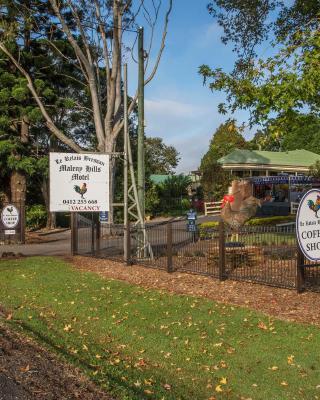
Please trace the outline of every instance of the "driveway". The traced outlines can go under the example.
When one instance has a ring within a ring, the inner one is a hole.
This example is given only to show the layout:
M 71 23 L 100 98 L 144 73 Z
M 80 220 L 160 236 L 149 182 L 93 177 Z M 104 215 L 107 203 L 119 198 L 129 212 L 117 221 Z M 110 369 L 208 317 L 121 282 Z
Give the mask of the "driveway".
M 21 253 L 27 256 L 67 256 L 71 255 L 71 231 L 67 229 L 67 231 L 50 234 L 50 241 L 44 243 L 34 244 L 20 244 L 4 245 L 0 245 L 0 255 L 5 252 Z

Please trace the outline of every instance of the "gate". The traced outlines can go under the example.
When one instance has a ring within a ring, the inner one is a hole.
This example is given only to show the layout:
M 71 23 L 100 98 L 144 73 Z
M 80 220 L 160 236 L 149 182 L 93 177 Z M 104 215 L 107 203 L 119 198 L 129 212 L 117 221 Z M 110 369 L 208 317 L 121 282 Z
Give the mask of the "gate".
M 20 203 L 14 202 L 8 203 L 6 202 L 1 204 L 0 211 L 1 216 L 0 221 L 0 244 L 25 243 L 25 207 Z M 3 217 L 4 211 L 10 219 L 10 211 L 13 215 L 14 220 L 14 208 L 16 208 L 18 212 L 18 220 L 17 224 L 13 223 L 8 220 L 9 224 L 5 221 L 6 217 Z

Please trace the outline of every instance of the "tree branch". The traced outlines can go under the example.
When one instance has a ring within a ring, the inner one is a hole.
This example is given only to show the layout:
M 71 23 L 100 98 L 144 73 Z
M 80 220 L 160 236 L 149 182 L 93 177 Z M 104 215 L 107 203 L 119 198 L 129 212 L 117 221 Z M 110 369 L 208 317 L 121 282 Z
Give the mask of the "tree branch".
M 53 122 L 46 110 L 45 107 L 36 91 L 31 78 L 29 74 L 13 56 L 2 42 L 0 42 L 0 48 L 8 57 L 16 67 L 22 74 L 26 79 L 28 83 L 27 85 L 35 100 L 38 105 L 43 116 L 46 121 L 46 124 L 49 130 L 60 140 L 76 152 L 79 153 L 83 152 L 82 148 L 76 144 L 73 140 L 69 139 Z

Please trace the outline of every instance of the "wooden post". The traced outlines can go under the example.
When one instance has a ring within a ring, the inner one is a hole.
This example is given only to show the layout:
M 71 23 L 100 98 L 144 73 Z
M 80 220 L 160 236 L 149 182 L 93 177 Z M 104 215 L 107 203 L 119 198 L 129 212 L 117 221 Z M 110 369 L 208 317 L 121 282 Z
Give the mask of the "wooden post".
M 173 272 L 173 268 L 172 249 L 172 223 L 169 222 L 167 225 L 167 272 L 169 273 Z
M 95 227 L 94 216 L 92 212 L 91 225 L 91 255 L 93 256 L 95 253 Z
M 76 255 L 78 251 L 78 214 L 73 212 L 71 214 L 71 252 L 72 256 Z
M 20 206 L 20 241 L 23 245 L 25 242 L 25 205 L 21 203 Z
M 225 228 L 224 223 L 221 219 L 219 222 L 219 280 L 221 280 L 221 281 L 226 279 L 225 266 Z
M 298 242 L 297 244 L 297 253 L 296 272 L 296 281 L 297 293 L 300 293 L 304 291 L 305 285 L 304 263 L 304 256 L 300 248 Z
M 96 254 L 99 255 L 100 251 L 100 245 L 101 231 L 101 227 L 100 220 L 98 220 L 96 224 Z

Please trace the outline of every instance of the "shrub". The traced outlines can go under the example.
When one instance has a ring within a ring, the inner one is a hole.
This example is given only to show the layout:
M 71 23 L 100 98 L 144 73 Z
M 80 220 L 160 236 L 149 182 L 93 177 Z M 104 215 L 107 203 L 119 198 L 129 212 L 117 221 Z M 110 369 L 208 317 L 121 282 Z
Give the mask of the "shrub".
M 34 230 L 39 229 L 45 226 L 46 225 L 47 217 L 47 213 L 46 209 L 44 205 L 33 205 L 26 208 L 26 227 L 31 230 Z

